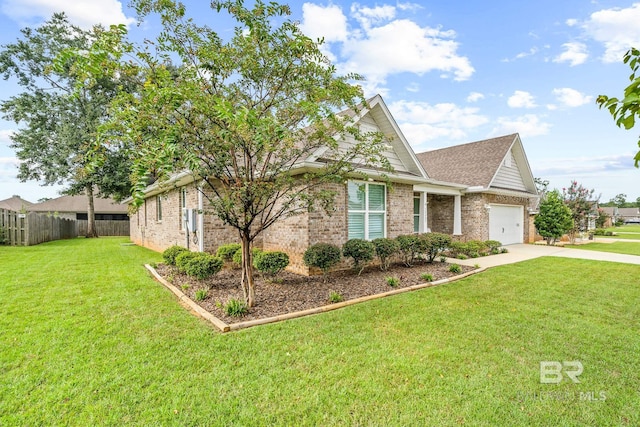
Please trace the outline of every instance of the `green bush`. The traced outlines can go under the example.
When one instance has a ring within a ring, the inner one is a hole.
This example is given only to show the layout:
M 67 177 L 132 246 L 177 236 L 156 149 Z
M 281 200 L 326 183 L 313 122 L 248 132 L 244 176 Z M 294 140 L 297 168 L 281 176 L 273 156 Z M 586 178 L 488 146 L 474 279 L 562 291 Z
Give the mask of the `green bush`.
M 233 255 L 232 259 L 233 263 L 240 267 L 242 266 L 242 248 L 240 247 Z M 263 252 L 262 249 L 253 247 L 255 248 L 251 248 L 252 257 L 255 267 L 255 261 L 258 256 Z
M 235 317 L 240 317 L 246 314 L 248 310 L 246 303 L 237 299 L 232 298 L 225 304 L 224 309 L 225 313 L 230 316 Z
M 416 235 L 401 235 L 395 238 L 398 244 L 401 257 L 403 262 L 407 267 L 411 267 L 415 261 L 417 257 L 420 252 L 421 246 L 420 238 Z
M 235 253 L 241 248 L 241 244 L 237 243 L 230 243 L 219 246 L 216 252 L 216 255 L 221 258 L 225 261 L 232 261 Z
M 495 250 L 499 250 L 499 249 L 502 245 L 502 243 L 496 240 L 488 240 L 484 242 L 484 243 L 489 253 L 490 252 L 494 252 Z
M 461 269 L 460 265 L 456 264 L 451 264 L 449 268 L 449 271 L 453 273 L 461 273 L 462 269 Z
M 343 257 L 352 258 L 354 262 L 354 268 L 358 273 L 360 275 L 367 263 L 373 259 L 375 251 L 375 246 L 372 242 L 361 239 L 350 239 L 342 246 Z
M 272 276 L 276 275 L 283 271 L 289 264 L 289 257 L 286 253 L 279 251 L 268 251 L 266 252 L 262 252 L 255 256 L 253 262 L 256 269 L 262 273 Z
M 175 245 L 166 249 L 162 254 L 164 261 L 169 265 L 176 266 L 176 259 L 179 254 L 186 252 L 190 252 L 188 249 L 177 245 Z
M 418 236 L 419 242 L 418 248 L 421 253 L 425 255 L 427 262 L 432 263 L 434 259 L 444 252 L 451 243 L 451 236 L 441 233 L 432 233 L 425 233 Z
M 176 257 L 176 266 L 182 271 L 188 275 L 203 280 L 217 273 L 222 269 L 223 263 L 222 259 L 207 253 L 201 252 L 194 253 L 190 252 L 188 253 L 182 253 Z
M 331 268 L 339 263 L 341 259 L 341 250 L 337 246 L 324 243 L 320 243 L 313 245 L 306 250 L 303 256 L 303 261 L 306 266 L 320 268 L 325 276 Z
M 380 261 L 380 268 L 384 271 L 386 271 L 390 265 L 392 258 L 398 253 L 399 249 L 399 245 L 397 241 L 393 239 L 387 238 L 377 238 L 372 241 L 375 248 L 375 252 Z

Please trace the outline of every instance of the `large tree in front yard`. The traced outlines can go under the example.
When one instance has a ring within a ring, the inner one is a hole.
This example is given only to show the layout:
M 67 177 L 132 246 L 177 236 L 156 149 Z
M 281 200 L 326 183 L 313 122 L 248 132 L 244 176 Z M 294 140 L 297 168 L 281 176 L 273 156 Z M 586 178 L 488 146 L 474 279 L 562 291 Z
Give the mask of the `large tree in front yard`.
M 236 21 L 234 35 L 226 40 L 208 27 L 199 25 L 187 17 L 184 6 L 172 1 L 139 0 L 133 2 L 140 16 L 160 14 L 163 31 L 149 52 L 139 47 L 133 49 L 146 70 L 147 80 L 139 96 L 121 96 L 115 108 L 118 113 L 105 133 L 107 137 L 125 137 L 136 146 L 135 197 L 139 203 L 150 176 L 163 182 L 177 172 L 189 170 L 202 185 L 210 203 L 209 210 L 237 231 L 242 244 L 242 287 L 248 306 L 254 305 L 255 297 L 250 246 L 257 236 L 281 219 L 306 212 L 316 207 L 331 208 L 335 193 L 327 190 L 329 183 L 341 183 L 361 167 L 390 168 L 382 154 L 385 142 L 379 133 L 363 133 L 349 120 L 366 106 L 360 87 L 348 83 L 359 76 L 337 76 L 334 68 L 320 51 L 318 44 L 301 33 L 297 24 L 286 17 L 290 12 L 288 6 L 256 1 L 251 9 L 245 7 L 242 1 L 212 1 L 213 21 L 222 15 Z M 340 138 L 348 138 L 352 144 L 339 144 Z M 112 52 L 127 50 L 116 46 Z
M 93 85 L 84 87 L 71 57 L 61 58 L 66 50 L 87 51 L 104 30 L 99 27 L 87 31 L 70 24 L 64 14 L 54 14 L 51 19 L 36 29 L 26 28 L 22 30 L 22 38 L 12 44 L 4 45 L 0 53 L 0 72 L 5 79 L 14 78 L 24 91 L 0 103 L 0 108 L 5 118 L 14 122 L 20 126 L 11 136 L 12 146 L 21 161 L 18 176 L 22 181 L 37 180 L 46 185 L 65 184 L 67 194 L 87 194 L 88 228 L 87 237 L 97 237 L 93 204 L 94 192 L 102 196 L 114 196 L 118 199 L 130 194 L 131 188 L 128 157 L 124 151 L 115 145 L 97 151 L 94 146 L 98 128 L 105 120 L 108 108 L 118 92 L 131 87 L 132 82 L 125 83 L 122 79 L 101 78 L 96 80 Z

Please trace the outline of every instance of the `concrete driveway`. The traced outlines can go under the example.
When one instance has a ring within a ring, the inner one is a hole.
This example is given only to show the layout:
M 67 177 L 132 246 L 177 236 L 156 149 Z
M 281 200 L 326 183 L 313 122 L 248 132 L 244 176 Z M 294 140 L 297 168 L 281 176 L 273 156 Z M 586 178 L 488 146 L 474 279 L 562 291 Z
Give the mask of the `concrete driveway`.
M 519 262 L 544 256 L 550 256 L 616 262 L 640 265 L 640 256 L 576 249 L 542 245 L 526 244 L 516 244 L 507 246 L 508 253 L 476 258 L 470 258 L 466 260 L 461 260 L 450 257 L 447 261 L 451 263 L 457 263 L 463 265 L 473 266 L 477 264 L 484 268 Z

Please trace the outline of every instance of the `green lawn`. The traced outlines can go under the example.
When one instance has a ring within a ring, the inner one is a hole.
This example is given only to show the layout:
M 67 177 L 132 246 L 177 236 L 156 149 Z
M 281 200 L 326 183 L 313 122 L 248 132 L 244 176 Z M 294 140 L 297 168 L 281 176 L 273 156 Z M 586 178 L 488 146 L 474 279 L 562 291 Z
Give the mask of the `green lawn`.
M 621 233 L 630 232 L 640 233 L 640 225 L 636 224 L 628 224 L 630 225 L 626 225 L 618 227 L 610 227 L 605 230 L 610 231 L 612 231 L 617 233 Z
M 186 311 L 171 293 L 148 277 L 141 264 L 160 260 L 157 254 L 138 247 L 121 245 L 121 239 L 59 241 L 28 248 L 0 248 L 0 425 L 141 425 L 212 425 L 484 425 L 640 425 L 640 318 L 638 266 L 558 258 L 543 258 L 490 270 L 458 282 L 378 300 L 323 314 L 223 335 Z M 540 384 L 540 361 L 579 361 L 585 367 L 577 385 L 565 376 L 561 384 Z
M 624 254 L 636 255 L 640 255 L 640 242 L 627 242 L 617 241 L 619 242 L 607 243 L 591 243 L 580 245 L 565 245 L 565 247 L 571 247 L 569 248 L 597 251 L 617 253 Z

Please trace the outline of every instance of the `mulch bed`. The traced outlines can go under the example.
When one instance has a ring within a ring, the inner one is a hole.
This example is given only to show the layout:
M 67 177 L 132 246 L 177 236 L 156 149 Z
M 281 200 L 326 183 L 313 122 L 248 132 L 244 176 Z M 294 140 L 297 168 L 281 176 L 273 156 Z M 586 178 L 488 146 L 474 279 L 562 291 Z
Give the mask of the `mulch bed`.
M 226 266 L 220 273 L 206 280 L 198 280 L 181 273 L 175 267 L 159 264 L 156 270 L 162 277 L 183 291 L 187 296 L 216 317 L 229 324 L 270 317 L 331 304 L 328 299 L 331 291 L 340 293 L 345 301 L 365 296 L 378 294 L 392 290 L 425 283 L 419 276 L 424 273 L 432 274 L 434 281 L 458 275 L 475 269 L 461 264 L 461 273 L 449 273 L 449 264 L 436 261 L 430 264 L 419 263 L 410 268 L 400 264 L 393 265 L 385 272 L 373 266 L 364 270 L 360 276 L 350 270 L 330 273 L 326 282 L 322 276 L 304 276 L 288 272 L 281 273 L 274 281 L 255 272 L 256 298 L 255 304 L 246 315 L 239 317 L 228 316 L 221 307 L 231 298 L 243 300 L 243 294 L 240 288 L 241 270 Z M 198 289 L 207 289 L 207 298 L 202 301 L 196 301 L 195 294 Z M 399 284 L 394 288 L 388 285 L 386 278 L 391 276 L 399 279 Z

